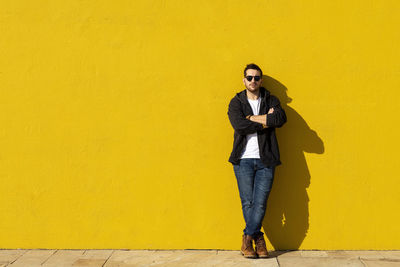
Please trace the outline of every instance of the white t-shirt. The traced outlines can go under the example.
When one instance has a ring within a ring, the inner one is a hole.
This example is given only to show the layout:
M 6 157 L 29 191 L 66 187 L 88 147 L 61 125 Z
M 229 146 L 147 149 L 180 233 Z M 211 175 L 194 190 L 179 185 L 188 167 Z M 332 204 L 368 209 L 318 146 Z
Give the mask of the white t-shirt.
M 260 158 L 259 151 L 258 140 L 257 133 L 253 133 L 246 136 L 247 140 L 247 143 L 245 148 L 242 154 L 241 158 Z M 258 115 L 259 113 L 261 97 L 260 97 L 256 100 L 254 100 L 248 99 L 254 115 Z

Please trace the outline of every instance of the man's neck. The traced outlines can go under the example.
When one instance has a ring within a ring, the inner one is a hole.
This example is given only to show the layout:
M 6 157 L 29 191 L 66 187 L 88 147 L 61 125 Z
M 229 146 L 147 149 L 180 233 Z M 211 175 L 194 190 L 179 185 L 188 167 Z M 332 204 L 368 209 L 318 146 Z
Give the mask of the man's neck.
M 248 99 L 253 100 L 257 100 L 259 97 L 260 91 L 258 90 L 254 92 L 252 92 L 248 90 L 246 90 L 246 94 Z

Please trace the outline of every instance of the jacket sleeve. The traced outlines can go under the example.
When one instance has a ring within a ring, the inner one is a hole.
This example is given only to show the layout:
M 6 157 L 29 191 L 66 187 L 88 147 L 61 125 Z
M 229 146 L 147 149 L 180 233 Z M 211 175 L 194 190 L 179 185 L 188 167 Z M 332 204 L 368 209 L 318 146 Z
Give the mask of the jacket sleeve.
M 248 120 L 245 116 L 241 108 L 241 105 L 238 99 L 233 98 L 230 102 L 228 110 L 228 116 L 231 124 L 234 129 L 238 134 L 242 135 L 246 135 L 255 133 L 259 130 L 263 130 L 262 124 Z
M 287 119 L 285 112 L 282 108 L 279 100 L 277 97 L 271 96 L 271 107 L 274 108 L 274 112 L 270 114 L 267 114 L 267 126 L 270 127 L 274 127 L 278 128 L 282 126 L 286 123 Z

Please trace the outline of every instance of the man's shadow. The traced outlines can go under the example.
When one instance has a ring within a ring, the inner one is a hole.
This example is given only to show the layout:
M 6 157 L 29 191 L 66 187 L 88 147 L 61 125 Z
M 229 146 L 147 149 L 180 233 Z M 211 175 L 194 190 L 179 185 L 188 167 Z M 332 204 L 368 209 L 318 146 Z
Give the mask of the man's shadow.
M 311 177 L 305 157 L 304 152 L 320 154 L 324 153 L 324 146 L 323 142 L 316 132 L 311 129 L 303 118 L 291 107 L 287 105 L 293 100 L 287 96 L 287 88 L 278 81 L 264 74 L 263 79 L 263 86 L 279 99 L 282 107 L 285 111 L 287 116 L 287 122 L 283 127 L 276 130 L 279 145 L 282 164 L 276 168 L 275 176 L 273 186 L 268 200 L 266 214 L 263 222 L 263 226 L 265 233 L 275 250 L 291 250 L 299 248 L 307 234 L 309 226 L 309 210 L 308 206 L 309 198 L 306 190 L 309 186 Z

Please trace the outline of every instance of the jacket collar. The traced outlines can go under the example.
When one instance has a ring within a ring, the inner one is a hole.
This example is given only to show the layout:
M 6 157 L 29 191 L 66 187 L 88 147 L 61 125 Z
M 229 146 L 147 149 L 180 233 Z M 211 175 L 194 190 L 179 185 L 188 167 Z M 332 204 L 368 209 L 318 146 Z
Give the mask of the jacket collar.
M 266 98 L 268 98 L 270 96 L 270 92 L 266 89 L 264 87 L 260 87 L 260 92 L 261 102 L 264 102 Z M 243 103 L 248 103 L 246 91 L 246 89 L 244 89 L 244 90 L 236 94 L 236 97 Z

